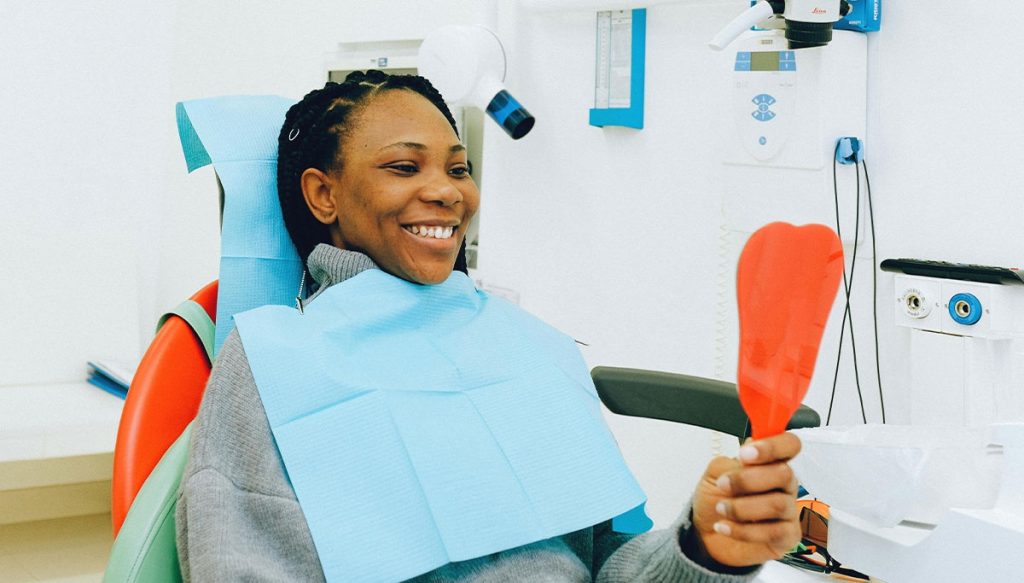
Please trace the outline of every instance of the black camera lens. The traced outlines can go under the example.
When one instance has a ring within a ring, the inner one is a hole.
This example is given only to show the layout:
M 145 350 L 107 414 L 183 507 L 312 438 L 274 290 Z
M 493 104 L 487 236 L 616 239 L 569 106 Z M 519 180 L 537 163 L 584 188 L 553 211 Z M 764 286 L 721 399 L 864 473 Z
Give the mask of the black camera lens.
M 808 48 L 827 45 L 832 39 L 832 27 L 833 23 L 829 22 L 823 23 L 807 22 L 787 20 L 785 34 L 790 49 L 794 49 Z

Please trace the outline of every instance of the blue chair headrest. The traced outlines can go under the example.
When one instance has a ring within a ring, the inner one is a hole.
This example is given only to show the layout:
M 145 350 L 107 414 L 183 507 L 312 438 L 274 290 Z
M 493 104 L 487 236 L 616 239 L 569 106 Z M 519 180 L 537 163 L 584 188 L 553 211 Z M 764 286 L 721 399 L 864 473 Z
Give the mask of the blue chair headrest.
M 284 225 L 277 193 L 277 139 L 287 111 L 295 101 L 277 96 L 230 96 L 179 102 L 176 107 L 178 131 L 189 172 L 212 163 L 224 189 L 224 197 L 215 354 L 234 326 L 234 314 L 268 304 L 290 305 L 297 294 L 303 266 Z

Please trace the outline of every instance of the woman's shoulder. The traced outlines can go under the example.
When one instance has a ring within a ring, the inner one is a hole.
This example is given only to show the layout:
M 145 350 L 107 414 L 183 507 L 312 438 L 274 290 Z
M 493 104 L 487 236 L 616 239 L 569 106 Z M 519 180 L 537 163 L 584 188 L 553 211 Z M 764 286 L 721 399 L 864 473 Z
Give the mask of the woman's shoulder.
M 265 416 L 243 346 L 237 330 L 233 330 L 227 337 L 217 353 L 194 425 L 193 445 L 203 449 L 220 441 L 226 431 L 236 436 L 240 432 L 250 432 L 259 424 L 253 422 Z
M 211 371 L 211 384 L 222 377 L 229 379 L 246 380 L 246 375 L 250 381 L 252 377 L 247 356 L 237 328 L 235 328 L 226 337 L 218 352 Z
M 294 497 L 284 479 L 269 425 L 244 349 L 237 332 L 232 330 L 218 352 L 193 430 L 190 459 L 191 473 L 204 468 L 213 468 L 236 484 L 253 491 Z
M 259 399 L 259 395 L 245 350 L 237 329 L 228 335 L 217 353 L 205 391 L 198 417 L 201 421 L 206 417 L 252 418 L 263 415 L 262 405 Z

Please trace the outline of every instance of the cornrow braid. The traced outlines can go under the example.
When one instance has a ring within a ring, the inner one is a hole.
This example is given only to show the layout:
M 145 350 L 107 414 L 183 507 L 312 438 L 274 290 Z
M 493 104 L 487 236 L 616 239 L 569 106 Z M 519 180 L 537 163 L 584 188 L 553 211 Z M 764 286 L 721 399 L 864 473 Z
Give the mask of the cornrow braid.
M 304 264 L 318 243 L 331 243 L 329 227 L 316 219 L 306 204 L 301 188 L 301 174 L 310 167 L 326 172 L 340 169 L 339 151 L 358 111 L 367 105 L 373 97 L 385 91 L 400 90 L 412 91 L 428 99 L 445 117 L 458 137 L 455 120 L 440 94 L 426 78 L 410 75 L 390 75 L 377 70 L 351 72 L 342 83 L 329 82 L 321 89 L 313 90 L 289 109 L 279 135 L 277 177 L 279 199 L 286 228 Z M 464 240 L 453 269 L 467 273 Z

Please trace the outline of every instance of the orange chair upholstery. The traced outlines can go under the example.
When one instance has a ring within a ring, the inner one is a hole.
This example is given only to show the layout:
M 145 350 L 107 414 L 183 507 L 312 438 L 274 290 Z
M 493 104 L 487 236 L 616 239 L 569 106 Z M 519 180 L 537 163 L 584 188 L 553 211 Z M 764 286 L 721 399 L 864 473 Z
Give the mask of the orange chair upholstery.
M 206 350 L 189 325 L 182 317 L 171 316 L 159 330 L 142 359 L 130 385 L 120 422 L 115 448 L 112 487 L 112 519 L 114 535 L 118 532 L 138 491 L 168 448 L 195 417 L 210 373 L 211 365 Z M 214 281 L 196 292 L 190 299 L 198 303 L 215 322 L 218 282 Z

